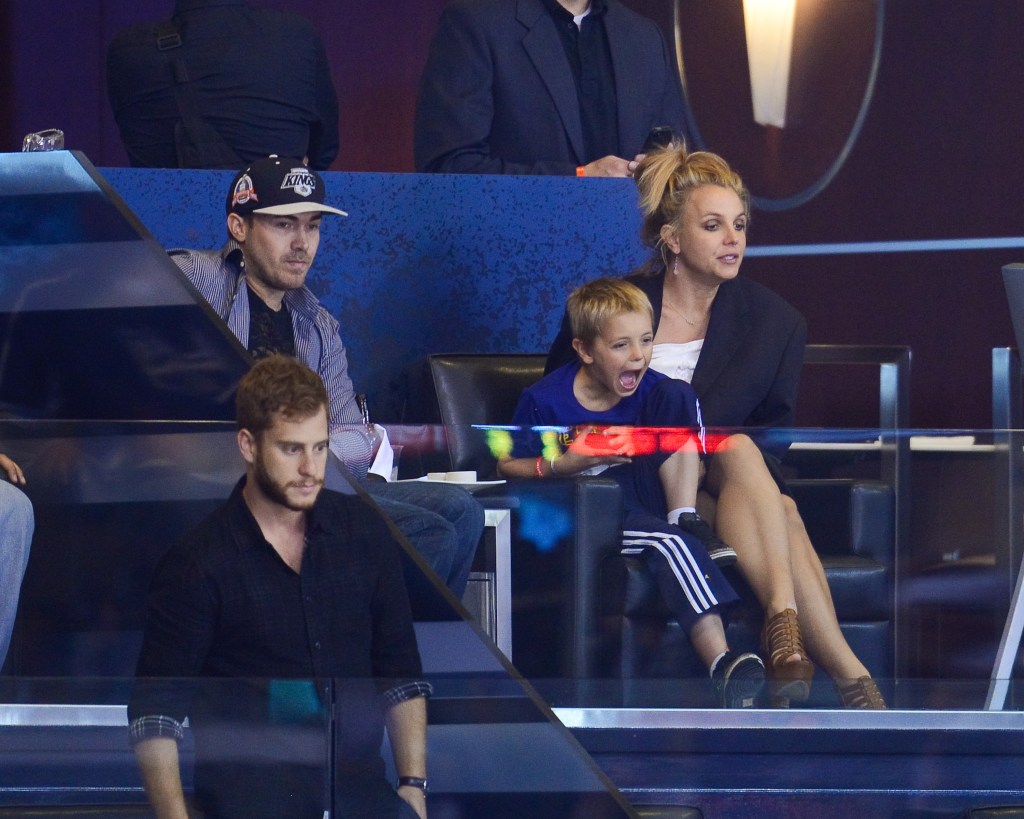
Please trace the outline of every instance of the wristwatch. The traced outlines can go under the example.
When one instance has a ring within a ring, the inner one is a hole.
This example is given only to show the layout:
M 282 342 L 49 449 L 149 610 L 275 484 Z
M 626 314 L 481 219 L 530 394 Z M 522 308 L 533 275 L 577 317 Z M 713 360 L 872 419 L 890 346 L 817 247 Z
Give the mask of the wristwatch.
M 397 787 L 409 786 L 421 790 L 425 796 L 429 792 L 427 779 L 410 776 L 402 776 L 398 778 Z

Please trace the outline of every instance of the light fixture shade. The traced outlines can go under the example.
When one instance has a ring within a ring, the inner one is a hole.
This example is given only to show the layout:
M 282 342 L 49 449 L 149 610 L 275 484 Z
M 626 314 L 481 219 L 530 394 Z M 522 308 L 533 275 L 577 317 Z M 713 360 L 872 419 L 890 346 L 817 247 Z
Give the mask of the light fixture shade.
M 743 0 L 744 18 L 752 96 L 754 121 L 761 125 L 781 128 L 785 126 L 787 95 L 790 68 L 796 0 Z

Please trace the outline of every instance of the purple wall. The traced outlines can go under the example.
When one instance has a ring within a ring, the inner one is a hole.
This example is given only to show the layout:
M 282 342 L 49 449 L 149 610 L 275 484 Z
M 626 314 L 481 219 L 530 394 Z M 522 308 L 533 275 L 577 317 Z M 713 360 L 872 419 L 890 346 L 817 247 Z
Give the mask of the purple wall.
M 1023 236 L 1024 108 L 1019 82 L 1024 73 L 1024 4 L 1016 0 L 946 3 L 929 0 L 887 0 L 885 44 L 875 99 L 861 136 L 842 172 L 820 198 L 792 212 L 755 214 L 752 241 L 761 244 Z M 914 347 L 914 424 L 921 426 L 985 426 L 989 421 L 989 349 L 1013 342 L 999 276 L 1000 265 L 1024 259 L 1024 249 L 1013 250 L 749 260 L 747 273 L 778 290 L 807 314 L 812 342 L 904 343 Z M 70 146 L 81 148 L 98 167 L 124 165 L 124 156 L 105 100 L 102 65 L 105 45 L 120 26 L 168 15 L 172 4 L 101 0 L 78 4 L 45 0 L 6 0 L 0 7 L 0 145 L 15 149 L 26 131 L 56 126 L 66 129 Z M 284 0 L 278 3 L 319 21 L 342 102 L 342 148 L 335 171 L 411 171 L 411 125 L 416 84 L 443 0 L 378 0 L 372 3 Z M 701 97 L 698 115 L 704 122 L 734 101 L 722 92 Z M 669 6 L 666 0 L 631 0 L 651 10 Z M 727 156 L 743 169 L 749 156 Z M 740 0 L 712 0 L 731 8 Z M 711 0 L 683 0 L 689 6 Z

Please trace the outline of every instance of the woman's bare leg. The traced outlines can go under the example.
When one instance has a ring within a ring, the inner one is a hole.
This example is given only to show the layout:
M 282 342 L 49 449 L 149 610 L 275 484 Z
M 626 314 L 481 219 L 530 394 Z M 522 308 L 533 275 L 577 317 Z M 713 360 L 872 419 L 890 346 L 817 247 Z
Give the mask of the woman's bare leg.
M 840 628 L 822 564 L 810 540 L 796 505 L 792 498 L 780 494 L 786 515 L 789 534 L 794 581 L 798 606 L 798 619 L 804 641 L 809 653 L 829 676 L 839 682 L 855 680 L 870 673 L 850 648 Z
M 712 459 L 705 485 L 708 490 L 717 493 L 717 505 L 711 509 L 716 530 L 732 544 L 738 555 L 738 565 L 769 617 L 787 607 L 796 609 L 801 633 L 809 655 L 835 680 L 854 680 L 869 673 L 855 655 L 841 632 L 821 562 L 811 543 L 795 502 L 780 492 L 757 447 L 746 435 L 736 435 L 729 438 Z M 778 546 L 780 519 L 782 524 L 784 546 Z M 781 602 L 787 593 L 792 595 L 788 604 Z
M 788 608 L 798 609 L 798 602 L 793 581 L 793 571 L 786 514 L 780 502 L 781 494 L 765 464 L 762 454 L 750 438 L 744 435 L 732 435 L 714 453 L 707 470 L 704 486 L 718 500 L 713 518 L 716 531 L 722 539 L 733 546 L 738 556 L 737 565 L 769 617 Z

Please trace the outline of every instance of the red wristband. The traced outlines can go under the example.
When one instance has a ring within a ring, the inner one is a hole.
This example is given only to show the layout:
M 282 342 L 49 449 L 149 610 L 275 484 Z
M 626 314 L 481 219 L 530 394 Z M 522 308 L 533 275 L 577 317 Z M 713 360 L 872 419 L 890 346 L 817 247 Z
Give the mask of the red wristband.
M 538 456 L 535 462 L 535 472 L 538 477 L 544 477 L 543 468 L 542 469 L 543 461 L 543 456 Z
M 585 177 L 585 166 L 577 166 L 576 171 L 576 177 Z

